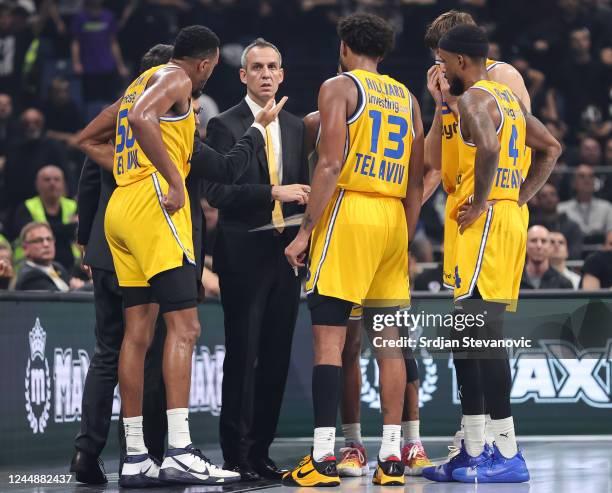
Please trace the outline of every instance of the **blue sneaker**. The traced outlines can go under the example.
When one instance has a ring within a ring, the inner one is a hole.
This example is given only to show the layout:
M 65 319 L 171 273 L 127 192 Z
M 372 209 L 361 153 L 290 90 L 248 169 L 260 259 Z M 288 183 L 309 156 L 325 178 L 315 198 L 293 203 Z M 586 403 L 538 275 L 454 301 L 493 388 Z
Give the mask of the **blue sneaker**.
M 126 488 L 144 488 L 162 485 L 159 479 L 159 463 L 152 457 L 148 454 L 141 454 L 137 455 L 127 455 L 122 467 L 119 479 L 119 486 Z
M 446 463 L 436 466 L 424 468 L 422 471 L 422 476 L 432 481 L 441 482 L 450 482 L 454 481 L 453 473 L 456 469 L 469 467 L 477 464 L 489 458 L 491 452 L 488 446 L 486 444 L 484 451 L 477 457 L 471 457 L 467 452 L 463 440 L 461 442 L 461 447 L 458 453 L 450 458 Z
M 201 451 L 191 444 L 184 448 L 169 448 L 166 452 L 159 474 L 159 479 L 164 482 L 171 483 L 217 485 L 222 485 L 240 481 L 241 477 L 239 473 L 222 469 L 214 465 Z
M 469 483 L 520 483 L 529 481 L 530 477 L 525 460 L 520 450 L 511 458 L 507 458 L 502 455 L 495 444 L 493 446 L 493 454 L 487 459 L 474 466 L 469 466 L 455 469 L 452 474 L 453 479 L 460 482 Z

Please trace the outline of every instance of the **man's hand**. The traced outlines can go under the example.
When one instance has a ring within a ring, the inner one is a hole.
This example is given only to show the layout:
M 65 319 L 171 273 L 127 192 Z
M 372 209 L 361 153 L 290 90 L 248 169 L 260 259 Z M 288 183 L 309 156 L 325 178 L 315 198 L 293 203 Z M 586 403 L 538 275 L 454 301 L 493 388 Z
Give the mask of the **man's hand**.
M 302 229 L 300 231 L 293 241 L 286 247 L 285 251 L 285 255 L 289 263 L 293 267 L 304 267 L 304 259 L 306 255 L 306 251 L 308 247 L 309 240 L 308 236 L 302 233 Z
M 278 104 L 274 105 L 274 100 L 270 99 L 263 109 L 259 113 L 255 119 L 255 123 L 260 124 L 265 127 L 275 120 L 287 101 L 288 97 L 284 96 L 279 102 Z
M 289 185 L 277 185 L 272 187 L 271 193 L 273 200 L 277 200 L 284 203 L 287 202 L 296 202 L 301 205 L 304 205 L 308 203 L 308 199 L 311 189 L 309 185 L 295 184 Z
M 175 186 L 169 185 L 167 194 L 163 196 L 162 203 L 164 207 L 168 212 L 169 214 L 173 214 L 182 208 L 185 204 L 185 190 L 184 186 L 181 182 L 180 184 Z
M 84 285 L 85 284 L 83 280 L 79 279 L 80 278 L 72 277 L 69 282 L 69 286 L 71 290 L 76 290 L 81 289 Z
M 80 61 L 74 61 L 73 64 L 73 70 L 76 75 L 82 75 L 84 71 L 83 68 L 83 67 Z
M 459 227 L 460 235 L 472 224 L 476 221 L 493 202 L 488 202 L 484 205 L 472 204 L 463 204 L 459 209 L 457 216 L 457 220 Z
M 7 260 L 2 259 L 1 261 L 0 259 L 0 278 L 12 278 L 13 276 L 13 269 L 11 263 L 6 261 Z
M 438 75 L 440 70 L 438 65 L 434 65 L 427 71 L 427 88 L 429 92 L 433 98 L 435 102 L 436 107 L 441 107 L 443 100 L 443 98 L 439 83 L 439 77 Z
M 86 273 L 89 279 L 92 279 L 92 274 L 91 267 L 88 265 L 84 263 L 84 259 L 86 252 L 86 245 L 84 245 L 78 244 L 78 247 L 81 253 L 81 262 L 80 267 L 82 271 Z
M 438 75 L 438 82 L 442 95 L 444 101 L 455 115 L 458 116 L 458 98 L 450 93 L 450 85 L 448 81 L 440 69 Z

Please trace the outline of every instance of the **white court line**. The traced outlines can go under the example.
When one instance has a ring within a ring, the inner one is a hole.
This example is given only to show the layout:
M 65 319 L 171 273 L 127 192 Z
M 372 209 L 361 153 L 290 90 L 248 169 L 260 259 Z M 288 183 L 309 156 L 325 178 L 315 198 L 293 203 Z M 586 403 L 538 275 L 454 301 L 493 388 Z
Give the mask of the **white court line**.
M 612 442 L 612 435 L 530 435 L 528 436 L 517 436 L 517 440 L 521 442 L 584 442 L 588 441 L 603 442 Z M 306 437 L 288 438 L 284 437 L 275 439 L 275 443 L 293 443 L 297 442 L 302 443 L 312 442 L 312 437 Z M 421 440 L 428 442 L 452 442 L 453 436 L 421 436 Z M 362 437 L 363 441 L 379 441 L 381 437 Z M 343 436 L 338 436 L 336 440 L 343 440 Z

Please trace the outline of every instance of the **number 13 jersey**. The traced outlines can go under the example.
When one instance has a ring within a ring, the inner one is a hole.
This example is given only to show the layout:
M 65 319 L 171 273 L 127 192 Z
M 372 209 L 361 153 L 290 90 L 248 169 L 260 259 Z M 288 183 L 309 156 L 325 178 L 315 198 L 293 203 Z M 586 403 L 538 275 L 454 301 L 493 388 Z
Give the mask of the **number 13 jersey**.
M 117 120 L 115 140 L 115 149 L 113 173 L 118 186 L 125 186 L 141 180 L 158 171 L 143 151 L 133 135 L 127 119 L 128 113 L 145 90 L 150 79 L 156 72 L 167 67 L 167 65 L 159 65 L 144 72 L 129 85 L 122 98 Z M 171 159 L 175 163 L 184 181 L 189 172 L 195 129 L 195 116 L 190 106 L 186 113 L 175 117 L 160 117 L 159 122 L 162 138 L 165 147 Z
M 354 191 L 378 194 L 391 197 L 405 197 L 408 179 L 408 168 L 414 134 L 412 99 L 409 91 L 406 86 L 388 76 L 362 70 L 356 70 L 342 74 L 354 80 L 358 90 L 357 109 L 347 122 L 347 140 L 345 150 L 345 161 L 337 183 L 337 188 Z

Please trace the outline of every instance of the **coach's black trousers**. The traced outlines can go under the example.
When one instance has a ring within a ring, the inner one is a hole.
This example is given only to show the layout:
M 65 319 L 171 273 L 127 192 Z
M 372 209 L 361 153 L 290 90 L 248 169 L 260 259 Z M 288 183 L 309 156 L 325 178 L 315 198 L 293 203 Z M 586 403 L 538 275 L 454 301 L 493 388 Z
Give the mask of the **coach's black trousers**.
M 99 269 L 92 269 L 94 289 L 95 316 L 96 322 L 95 330 L 96 344 L 86 379 L 82 400 L 81 427 L 75 441 L 76 448 L 95 456 L 100 455 L 106 443 L 111 420 L 114 389 L 118 381 L 118 362 L 124 331 L 122 296 L 115 273 Z M 165 395 L 162 373 L 162 359 L 165 336 L 165 327 L 160 317 L 154 340 L 145 360 L 145 376 L 143 406 L 143 421 L 145 441 L 150 453 L 159 458 L 163 457 L 167 425 Z M 121 456 L 125 456 L 125 439 L 120 420 L 119 433 L 119 442 L 121 446 Z
M 292 339 L 296 321 L 300 294 L 300 280 L 295 275 L 284 255 L 284 244 L 279 241 L 271 259 L 265 265 L 251 266 L 253 270 L 246 272 L 219 272 L 219 278 L 225 325 L 226 352 L 223 366 L 222 405 L 220 420 L 220 441 L 224 458 L 227 462 L 238 463 L 250 458 L 255 459 L 266 457 L 275 434 L 288 372 Z

